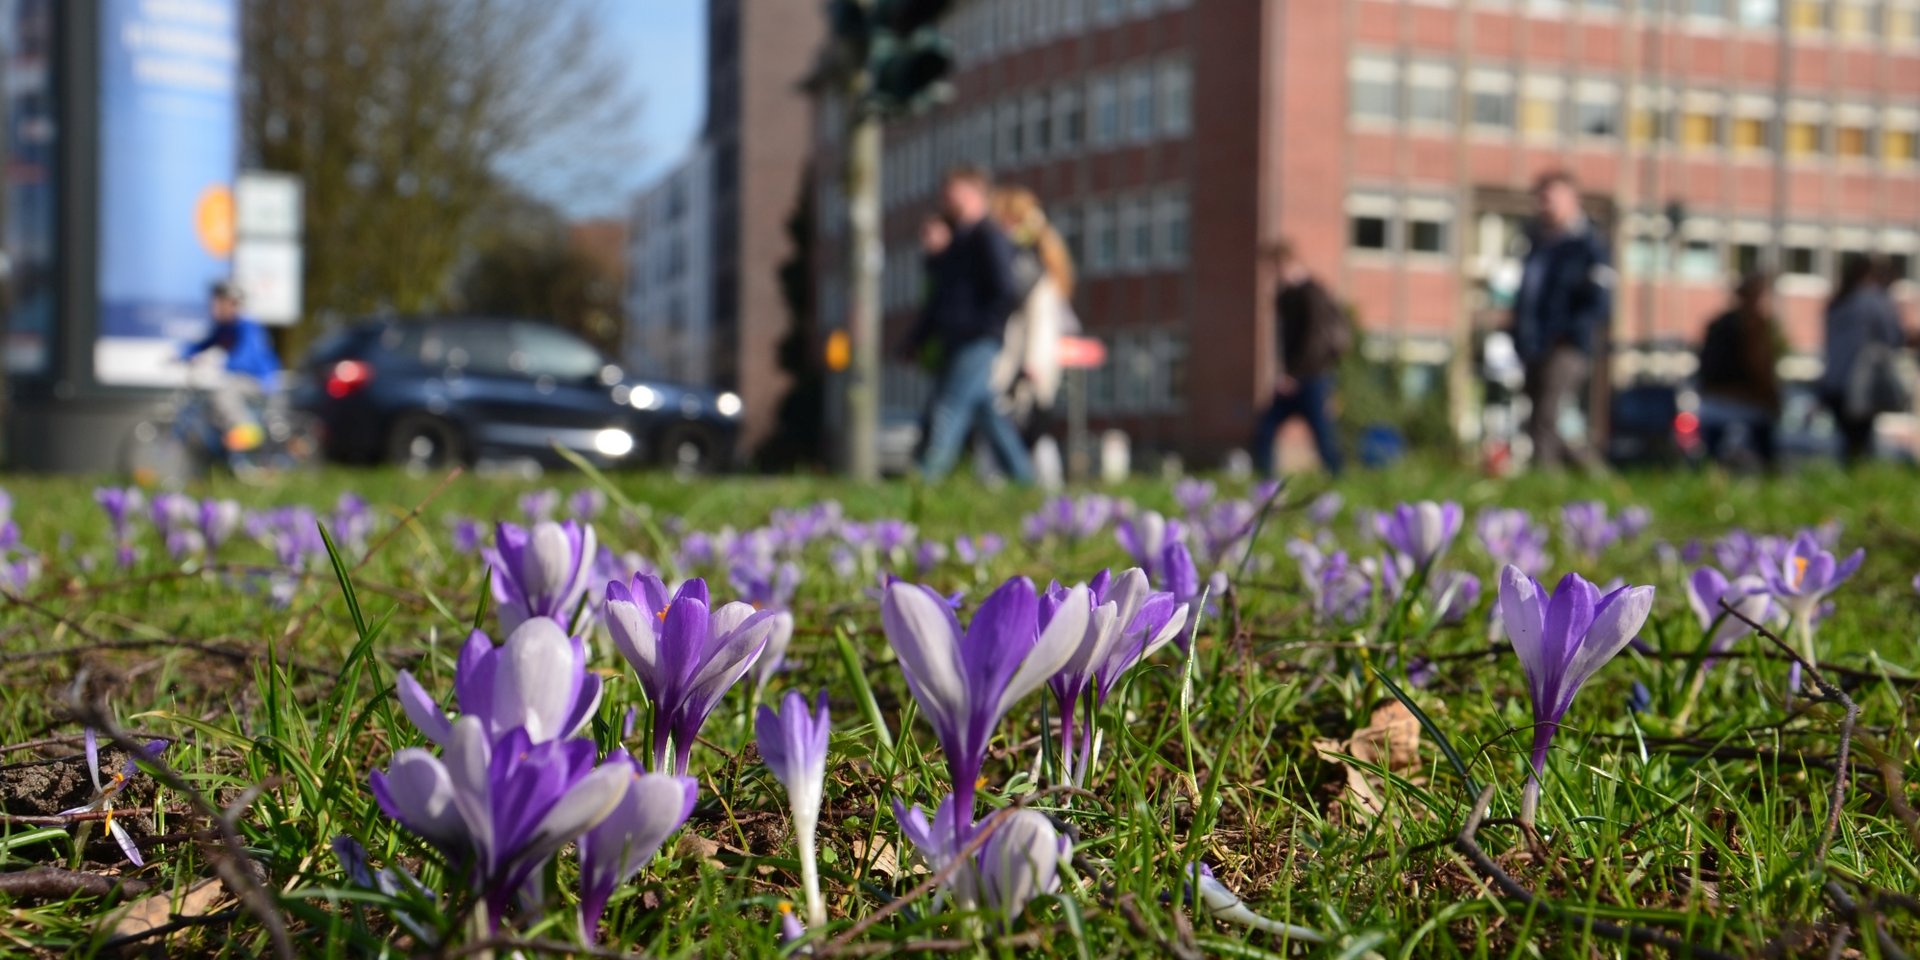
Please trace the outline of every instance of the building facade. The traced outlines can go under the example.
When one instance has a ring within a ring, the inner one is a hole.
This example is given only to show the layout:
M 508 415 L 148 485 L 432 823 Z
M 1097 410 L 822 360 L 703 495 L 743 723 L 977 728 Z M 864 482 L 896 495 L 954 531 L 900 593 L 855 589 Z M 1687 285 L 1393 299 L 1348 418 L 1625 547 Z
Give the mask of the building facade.
M 1372 349 L 1435 369 L 1470 352 L 1474 330 L 1503 324 L 1532 180 L 1550 167 L 1574 171 L 1618 253 L 1615 378 L 1686 373 L 1686 353 L 1739 270 L 1778 264 L 1784 328 L 1796 351 L 1818 354 L 1820 307 L 1840 255 L 1854 250 L 1884 252 L 1909 279 L 1920 240 L 1920 0 L 967 0 L 943 26 L 958 48 L 953 100 L 926 115 L 889 124 L 884 172 L 888 336 L 899 337 L 920 295 L 916 226 L 934 205 L 941 172 L 957 162 L 977 163 L 1039 194 L 1083 269 L 1075 305 L 1088 331 L 1108 341 L 1110 363 L 1088 379 L 1095 421 L 1125 429 L 1137 444 L 1209 464 L 1246 441 L 1273 374 L 1270 287 L 1258 251 L 1283 235 L 1355 311 Z M 843 106 L 823 101 L 818 123 L 819 314 L 830 323 L 847 312 L 837 155 Z M 905 409 L 921 400 L 924 376 L 899 366 L 888 374 L 887 401 Z
M 819 5 L 791 0 L 708 0 L 707 115 L 703 137 L 711 162 L 711 374 L 713 385 L 737 392 L 744 400 L 742 445 L 751 451 L 771 430 L 790 379 L 778 366 L 778 346 L 792 322 L 778 283 L 777 266 L 792 253 L 785 225 L 807 185 L 812 103 L 801 87 L 814 65 L 826 29 Z
M 710 152 L 704 144 L 696 146 L 683 162 L 634 199 L 630 211 L 627 256 L 627 332 L 623 349 L 623 365 L 637 375 L 703 387 L 715 387 L 712 293 L 713 214 Z

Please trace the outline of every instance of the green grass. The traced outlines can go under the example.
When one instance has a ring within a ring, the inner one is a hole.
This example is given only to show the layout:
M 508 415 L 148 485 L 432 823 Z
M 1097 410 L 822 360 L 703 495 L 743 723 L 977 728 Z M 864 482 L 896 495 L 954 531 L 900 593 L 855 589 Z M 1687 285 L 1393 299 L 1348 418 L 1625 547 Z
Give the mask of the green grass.
M 1885 956 L 1872 924 L 1898 944 L 1920 941 L 1920 918 L 1886 902 L 1880 914 L 1840 911 L 1829 884 L 1853 901 L 1920 888 L 1920 840 L 1893 801 L 1915 802 L 1915 688 L 1920 519 L 1910 472 L 1813 470 L 1775 481 L 1687 473 L 1497 481 L 1422 464 L 1343 480 L 1339 537 L 1354 542 L 1353 509 L 1426 496 L 1525 508 L 1556 526 L 1560 503 L 1588 497 L 1653 509 L 1652 533 L 1578 569 L 1598 583 L 1616 576 L 1659 587 L 1646 637 L 1667 655 L 1621 654 L 1578 696 L 1552 754 L 1535 842 L 1514 829 L 1531 730 L 1523 678 L 1510 651 L 1486 655 L 1488 598 L 1462 627 L 1432 627 L 1421 610 L 1352 630 L 1315 627 L 1283 541 L 1309 533 L 1301 508 L 1325 482 L 1300 479 L 1266 523 L 1245 578 L 1203 629 L 1190 664 L 1170 648 L 1135 672 L 1103 713 L 1103 760 L 1086 795 L 1042 794 L 1030 771 L 1041 737 L 1039 696 L 1010 716 L 988 765 L 983 808 L 1031 801 L 1077 831 L 1075 867 L 1059 897 L 1037 901 L 1012 938 L 963 947 L 977 925 L 921 897 L 871 925 L 845 948 L 849 954 L 940 951 L 1097 957 L 1176 949 L 1239 957 L 1283 956 L 1309 948 L 1194 914 L 1181 895 L 1181 865 L 1201 858 L 1259 914 L 1327 933 L 1316 956 L 1641 956 L 1593 924 L 1635 926 L 1730 955 L 1753 955 L 1781 936 L 1788 954 L 1822 952 L 1839 937 L 1865 957 Z M 270 550 L 239 536 L 211 570 L 182 571 L 140 523 L 141 564 L 119 571 L 90 483 L 64 478 L 6 477 L 23 540 L 46 565 L 21 602 L 0 604 L 0 788 L 47 769 L 73 770 L 77 744 L 16 746 L 79 733 L 70 693 L 103 702 L 121 726 L 175 739 L 164 761 L 213 804 L 233 810 L 233 826 L 300 955 L 354 957 L 426 952 L 390 920 L 391 901 L 348 885 L 327 846 L 341 832 L 364 841 L 376 865 L 403 864 L 439 890 L 459 885 L 428 847 L 380 815 L 365 782 L 397 749 L 422 742 L 391 696 L 395 671 L 408 668 L 448 703 L 455 652 L 482 606 L 484 565 L 450 547 L 449 516 L 516 519 L 525 483 L 463 475 L 449 483 L 386 473 L 326 473 L 263 489 L 218 485 L 195 493 L 325 510 L 346 489 L 363 494 L 384 518 L 372 557 L 340 557 L 351 591 L 322 563 L 279 608 L 244 568 L 274 565 Z M 927 804 L 945 791 L 942 761 L 882 638 L 870 573 L 838 581 L 820 550 L 807 554 L 790 671 L 768 691 L 828 689 L 835 721 L 820 844 L 833 938 L 918 883 L 890 808 L 894 795 Z M 661 956 L 775 954 L 778 902 L 801 899 L 783 791 L 756 759 L 744 686 L 714 715 L 693 758 L 701 799 L 692 820 L 610 907 L 602 948 Z M 1834 704 L 1784 700 L 1787 666 L 1752 639 L 1711 674 L 1686 726 L 1677 724 L 1700 636 L 1680 586 L 1684 568 L 1660 561 L 1651 542 L 1715 537 L 1734 525 L 1778 533 L 1831 519 L 1843 522 L 1842 546 L 1868 549 L 1864 571 L 1840 590 L 1819 647 L 1861 709 L 1837 832 L 1820 858 L 1843 713 Z M 644 474 L 613 479 L 647 519 L 597 523 L 602 542 L 660 559 L 662 530 L 757 526 L 771 509 L 838 498 L 851 518 L 906 517 L 928 537 L 997 530 L 1011 545 L 987 572 L 945 564 L 927 580 L 976 599 L 1008 575 L 1073 582 L 1126 561 L 1109 533 L 1080 544 L 1021 544 L 1018 520 L 1041 496 L 961 485 L 856 487 L 825 479 L 684 481 Z M 76 850 L 69 829 L 0 822 L 0 873 L 55 865 L 183 893 L 215 870 L 222 848 L 187 796 L 141 778 L 129 799 L 147 836 L 145 869 L 132 869 L 98 833 Z M 0 956 L 92 956 L 112 947 L 119 896 L 0 896 Z M 1430 726 L 1414 761 L 1375 781 L 1386 814 L 1365 815 L 1340 798 L 1347 769 L 1316 751 L 1315 740 L 1344 740 L 1404 695 Z M 224 894 L 170 936 L 144 941 L 158 955 L 270 956 L 268 929 L 249 906 Z M 1499 867 L 1539 898 L 1532 907 L 1491 887 L 1452 843 L 1473 802 L 1462 772 L 1494 793 L 1480 842 Z M 512 937 L 578 944 L 570 853 L 549 879 L 547 910 L 509 918 Z M 603 637 L 594 662 L 611 680 L 591 734 L 609 748 L 640 689 Z M 473 941 L 458 894 L 410 909 L 459 944 Z M 1442 657 L 1437 681 L 1414 691 L 1388 659 L 1397 652 Z M 1495 582 L 1468 524 L 1447 562 Z M 1173 510 L 1167 484 L 1138 482 L 1116 492 L 1154 509 Z M 1635 680 L 1652 694 L 1645 713 L 1624 707 Z M 1555 541 L 1555 574 L 1578 560 Z M 729 596 L 725 571 L 696 571 Z

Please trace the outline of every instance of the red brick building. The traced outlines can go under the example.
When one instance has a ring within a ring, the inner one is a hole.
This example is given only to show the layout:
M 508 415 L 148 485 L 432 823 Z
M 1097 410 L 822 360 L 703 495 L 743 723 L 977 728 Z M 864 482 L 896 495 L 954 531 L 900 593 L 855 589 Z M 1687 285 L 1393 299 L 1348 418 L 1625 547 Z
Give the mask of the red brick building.
M 1495 323 L 1513 268 L 1530 181 L 1551 166 L 1575 171 L 1614 244 L 1621 275 L 1614 328 L 1616 378 L 1686 373 L 1686 354 L 1737 270 L 1778 263 L 1785 327 L 1796 350 L 1818 356 L 1820 303 L 1842 252 L 1885 251 L 1909 278 L 1920 242 L 1920 0 L 962 0 L 944 27 L 960 54 L 953 102 L 925 116 L 889 125 L 884 170 L 890 336 L 909 320 L 919 289 L 914 227 L 933 202 L 941 170 L 961 160 L 989 165 L 1002 180 L 1033 187 L 1075 249 L 1085 277 L 1075 303 L 1088 329 L 1110 343 L 1112 362 L 1089 383 L 1094 419 L 1125 428 L 1141 447 L 1176 451 L 1205 466 L 1245 441 L 1271 372 L 1270 289 L 1256 256 L 1264 241 L 1291 236 L 1309 264 L 1354 305 L 1374 350 L 1436 365 L 1467 350 L 1475 323 Z M 820 316 L 846 315 L 841 221 L 822 217 Z M 888 402 L 911 407 L 924 389 L 911 370 L 891 372 Z M 824 155 L 834 155 L 841 108 L 822 103 L 817 134 Z M 816 167 L 822 212 L 841 205 L 832 160 Z

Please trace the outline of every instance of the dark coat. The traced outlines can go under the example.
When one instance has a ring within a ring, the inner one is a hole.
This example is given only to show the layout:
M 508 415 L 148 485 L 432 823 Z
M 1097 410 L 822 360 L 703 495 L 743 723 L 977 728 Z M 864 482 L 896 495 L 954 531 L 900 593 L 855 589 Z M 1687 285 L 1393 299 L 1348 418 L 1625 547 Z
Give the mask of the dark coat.
M 1343 321 L 1338 305 L 1317 280 L 1309 278 L 1297 284 L 1281 284 L 1275 292 L 1276 341 L 1279 351 L 1280 368 L 1286 376 L 1302 381 L 1312 379 L 1330 371 L 1339 358 L 1334 332 Z
M 926 259 L 929 286 L 927 300 L 908 344 L 914 351 L 932 342 L 950 354 L 959 347 L 981 339 L 1002 340 L 1008 318 L 1020 303 L 1020 290 L 1013 271 L 1014 249 L 1005 234 L 988 218 L 966 229 L 956 229 L 946 249 Z
M 1781 344 L 1770 317 L 1747 315 L 1731 309 L 1712 321 L 1707 328 L 1699 354 L 1698 385 L 1702 394 L 1738 402 L 1778 415 L 1781 405 L 1781 392 L 1776 368 Z
M 1523 277 L 1513 308 L 1513 336 L 1521 359 L 1530 365 L 1559 345 L 1569 345 L 1584 353 L 1591 353 L 1595 332 L 1606 324 L 1611 316 L 1613 274 L 1606 242 L 1588 223 L 1558 236 L 1536 235 L 1523 265 Z

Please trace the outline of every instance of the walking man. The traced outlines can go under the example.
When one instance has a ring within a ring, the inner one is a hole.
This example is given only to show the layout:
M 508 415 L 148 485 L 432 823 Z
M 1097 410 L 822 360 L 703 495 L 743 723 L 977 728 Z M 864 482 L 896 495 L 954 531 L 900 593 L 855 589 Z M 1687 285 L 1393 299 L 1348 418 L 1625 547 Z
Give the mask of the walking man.
M 1534 190 L 1538 211 L 1512 312 L 1513 337 L 1526 370 L 1526 389 L 1531 405 L 1529 431 L 1535 464 L 1551 469 L 1571 461 L 1585 467 L 1598 466 L 1585 442 L 1569 442 L 1560 432 L 1560 419 L 1569 404 L 1578 404 L 1579 392 L 1591 373 L 1594 340 L 1610 319 L 1613 276 L 1607 246 L 1581 209 L 1578 187 L 1570 173 L 1555 170 L 1541 175 Z
M 1279 374 L 1271 403 L 1256 429 L 1252 453 L 1255 468 L 1266 478 L 1274 474 L 1274 440 L 1285 423 L 1296 416 L 1304 418 L 1313 435 L 1322 463 L 1330 474 L 1339 475 L 1342 464 L 1333 422 L 1326 407 L 1334 386 L 1333 370 L 1351 337 L 1339 306 L 1299 259 L 1289 241 L 1282 239 L 1267 247 L 1266 256 L 1279 276 L 1274 305 Z
M 1032 483 L 1032 465 L 1016 428 L 997 410 L 990 375 L 1003 344 L 1007 320 L 1018 304 L 1020 292 L 1013 274 L 1013 247 L 1005 234 L 989 219 L 990 182 L 978 168 L 960 167 L 948 173 L 943 186 L 944 211 L 951 231 L 943 244 L 928 242 L 927 267 L 929 282 L 927 302 L 906 347 L 916 359 L 931 351 L 938 374 L 927 418 L 927 436 L 920 465 L 923 476 L 932 482 L 952 471 L 971 428 L 980 428 L 1008 476 L 1021 485 Z

